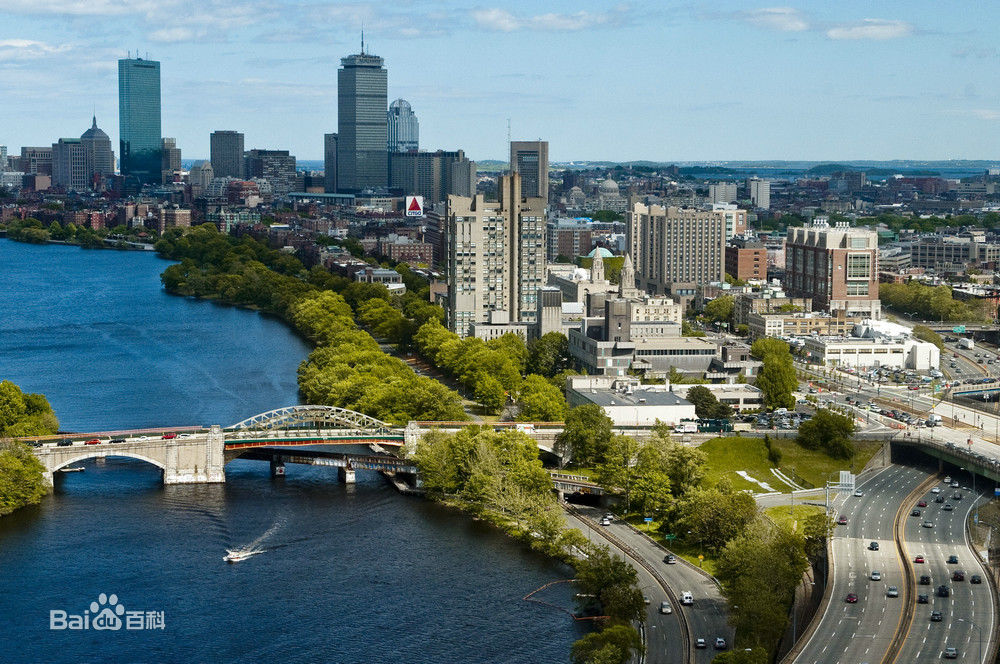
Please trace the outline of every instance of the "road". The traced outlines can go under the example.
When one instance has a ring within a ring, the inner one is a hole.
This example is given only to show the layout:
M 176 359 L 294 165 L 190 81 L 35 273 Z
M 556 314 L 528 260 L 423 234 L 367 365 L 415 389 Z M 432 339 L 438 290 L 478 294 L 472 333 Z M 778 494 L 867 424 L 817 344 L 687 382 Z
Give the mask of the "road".
M 986 653 L 989 635 L 996 627 L 994 608 L 984 570 L 966 537 L 965 523 L 978 497 L 960 489 L 964 495 L 961 501 L 954 500 L 955 490 L 939 483 L 942 495 L 955 511 L 943 511 L 944 504 L 934 502 L 935 494 L 929 492 L 922 498 L 929 507 L 921 509 L 921 517 L 909 517 L 905 532 L 906 544 L 911 561 L 918 554 L 925 556 L 926 563 L 913 565 L 916 576 L 927 575 L 932 583 L 928 585 L 917 585 L 917 592 L 928 594 L 928 604 L 918 604 L 913 623 L 897 661 L 901 663 L 939 661 L 946 646 L 957 647 L 961 661 L 982 663 Z M 936 597 L 935 590 L 942 583 L 952 588 L 949 598 Z M 951 573 L 958 569 L 966 571 L 965 581 L 951 581 Z M 971 574 L 979 574 L 985 581 L 979 586 L 968 582 Z M 929 617 L 934 610 L 942 612 L 942 622 L 932 622 Z M 949 555 L 958 555 L 959 564 L 950 564 L 946 562 Z M 934 523 L 934 528 L 924 528 L 921 524 L 925 519 Z M 969 481 L 957 474 L 955 480 Z
M 831 600 L 817 628 L 794 661 L 800 664 L 829 664 L 833 662 L 879 662 L 886 653 L 900 621 L 903 602 L 903 569 L 894 544 L 893 529 L 897 511 L 907 495 L 927 477 L 926 473 L 910 467 L 890 466 L 856 487 L 862 490 L 863 496 L 846 498 L 839 512 L 848 518 L 848 525 L 836 526 L 832 540 Z M 886 597 L 887 586 L 896 586 L 900 592 L 900 598 Z M 858 601 L 853 604 L 845 602 L 847 593 L 857 593 Z M 878 582 L 870 579 L 872 571 L 879 571 L 883 577 Z M 879 551 L 868 550 L 871 541 L 879 542 Z
M 694 605 L 685 607 L 674 607 L 674 611 L 682 610 L 687 618 L 693 639 L 704 638 L 707 644 L 707 649 L 696 651 L 696 663 L 708 664 L 718 652 L 712 648 L 716 638 L 723 637 L 731 648 L 735 631 L 728 625 L 728 614 L 725 601 L 714 581 L 708 576 L 680 559 L 677 563 L 668 565 L 664 561 L 666 551 L 646 536 L 625 524 L 615 522 L 608 526 L 596 525 L 602 513 L 596 508 L 577 507 L 588 517 L 588 522 L 592 528 L 604 528 L 627 545 L 658 571 L 668 584 L 675 597 L 679 598 L 682 592 L 690 591 L 694 598 Z M 649 657 L 658 656 L 662 647 L 664 654 L 678 652 L 683 656 L 684 649 L 678 642 L 678 634 L 655 634 L 657 627 L 646 630 L 650 640 Z

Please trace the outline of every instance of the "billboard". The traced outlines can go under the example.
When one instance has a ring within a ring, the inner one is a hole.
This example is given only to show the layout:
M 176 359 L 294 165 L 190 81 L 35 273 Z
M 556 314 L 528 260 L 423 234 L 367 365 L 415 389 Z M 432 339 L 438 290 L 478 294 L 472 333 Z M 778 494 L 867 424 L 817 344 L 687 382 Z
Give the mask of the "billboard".
M 424 216 L 423 197 L 421 196 L 406 196 L 405 201 L 405 217 L 419 217 Z

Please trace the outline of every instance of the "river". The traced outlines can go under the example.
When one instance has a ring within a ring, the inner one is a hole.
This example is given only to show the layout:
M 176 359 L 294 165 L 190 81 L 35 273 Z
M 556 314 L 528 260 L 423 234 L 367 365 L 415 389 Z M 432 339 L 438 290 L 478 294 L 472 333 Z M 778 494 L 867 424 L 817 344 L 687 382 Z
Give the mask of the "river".
M 558 608 L 522 600 L 531 590 L 569 576 L 571 570 L 535 554 L 493 530 L 435 504 L 397 494 L 379 475 L 359 470 L 354 487 L 338 483 L 336 469 L 289 465 L 284 479 L 270 479 L 265 463 L 236 460 L 227 466 L 227 484 L 162 486 L 157 468 L 139 461 L 112 458 L 85 462 L 86 472 L 59 474 L 54 493 L 40 504 L 0 520 L 0 662 L 156 661 L 409 662 L 566 662 L 570 645 L 585 629 Z M 164 294 L 158 276 L 168 263 L 149 253 L 83 250 L 64 246 L 33 246 L 0 239 L 0 377 L 49 397 L 64 430 L 83 431 L 152 426 L 230 424 L 257 413 L 298 402 L 294 370 L 310 349 L 281 322 L 259 313 Z M 572 585 L 556 583 L 538 597 L 556 607 L 572 608 Z M 221 561 L 226 549 L 257 541 L 263 552 L 233 566 Z M 51 629 L 51 611 L 86 617 L 90 630 Z M 90 619 L 121 612 L 120 630 L 96 630 Z

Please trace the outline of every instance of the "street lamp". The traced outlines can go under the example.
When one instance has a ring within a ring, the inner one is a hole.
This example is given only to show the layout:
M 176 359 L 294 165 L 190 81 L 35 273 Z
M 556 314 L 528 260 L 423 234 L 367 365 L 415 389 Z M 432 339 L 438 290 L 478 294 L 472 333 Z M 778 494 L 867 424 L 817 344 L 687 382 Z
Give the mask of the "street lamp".
M 965 622 L 967 623 L 976 629 L 979 635 L 978 643 L 979 657 L 977 661 L 982 664 L 982 631 L 980 627 L 970 620 L 967 620 L 963 618 L 956 619 L 960 622 Z

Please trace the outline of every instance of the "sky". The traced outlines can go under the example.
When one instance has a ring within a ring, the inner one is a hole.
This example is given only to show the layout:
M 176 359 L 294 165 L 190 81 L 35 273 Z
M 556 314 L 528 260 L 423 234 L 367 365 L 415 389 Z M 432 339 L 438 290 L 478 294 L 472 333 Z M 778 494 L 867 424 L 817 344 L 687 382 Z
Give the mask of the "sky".
M 419 119 L 421 149 L 464 149 L 471 159 L 506 159 L 507 121 L 514 140 L 548 139 L 551 161 L 594 160 L 710 161 L 714 160 L 995 159 L 1000 157 L 1000 52 L 996 42 L 1000 2 L 820 1 L 781 5 L 747 2 L 627 2 L 492 0 L 452 1 L 406 0 L 340 2 L 273 0 L 0 0 L 0 142 L 17 154 L 21 145 L 49 145 L 60 137 L 77 137 L 90 126 L 92 112 L 118 149 L 117 59 L 136 52 L 161 62 L 163 136 L 175 136 L 185 159 L 209 157 L 209 134 L 218 128 L 244 131 L 246 148 L 288 149 L 300 159 L 322 159 L 323 133 L 337 131 L 336 72 L 340 58 L 359 51 L 362 25 L 368 52 L 384 57 L 388 73 L 388 99 L 408 99 Z

